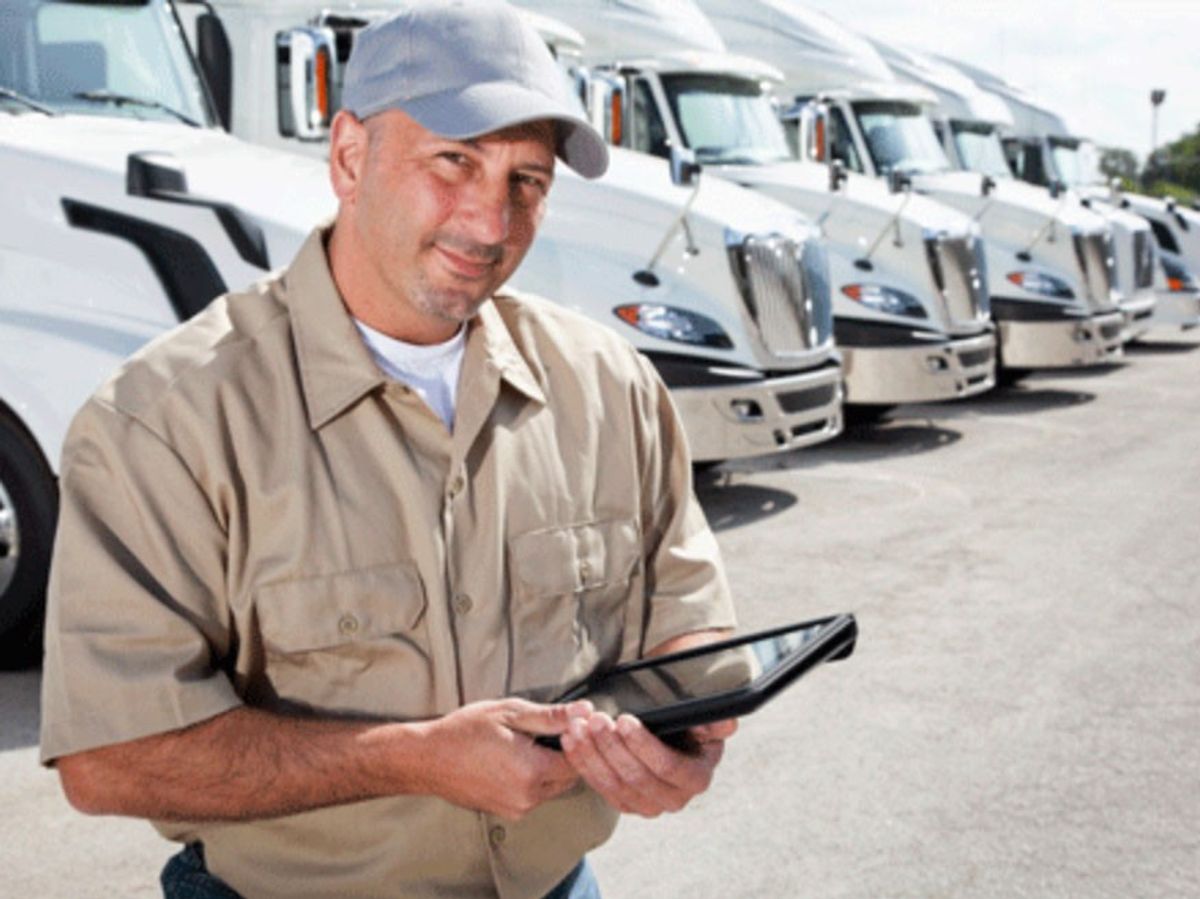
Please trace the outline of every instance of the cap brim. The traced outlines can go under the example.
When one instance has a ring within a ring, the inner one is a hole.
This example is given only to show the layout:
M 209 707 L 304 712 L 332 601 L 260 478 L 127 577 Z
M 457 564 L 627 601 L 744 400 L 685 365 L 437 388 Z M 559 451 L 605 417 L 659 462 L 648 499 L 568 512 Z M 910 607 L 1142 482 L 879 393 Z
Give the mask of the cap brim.
M 608 150 L 603 138 L 586 120 L 572 112 L 567 104 L 512 82 L 486 82 L 408 100 L 391 102 L 376 109 L 361 110 L 360 118 L 391 108 L 401 109 L 425 128 L 444 137 L 455 139 L 469 139 L 528 122 L 551 120 L 558 126 L 556 153 L 571 168 L 586 178 L 596 178 L 604 174 L 608 165 Z

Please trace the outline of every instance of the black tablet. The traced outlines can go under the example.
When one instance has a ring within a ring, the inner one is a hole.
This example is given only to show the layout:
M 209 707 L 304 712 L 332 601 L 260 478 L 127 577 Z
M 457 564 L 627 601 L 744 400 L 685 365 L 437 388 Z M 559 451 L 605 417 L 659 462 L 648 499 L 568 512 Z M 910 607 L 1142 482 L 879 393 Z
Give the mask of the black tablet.
M 557 698 L 560 703 L 585 698 L 613 717 L 625 712 L 636 716 L 650 730 L 666 742 L 686 749 L 688 728 L 748 714 L 820 663 L 846 658 L 852 653 L 858 632 L 853 614 L 843 614 L 749 634 L 673 654 L 635 661 L 599 673 Z M 541 744 L 559 749 L 558 736 L 538 737 Z

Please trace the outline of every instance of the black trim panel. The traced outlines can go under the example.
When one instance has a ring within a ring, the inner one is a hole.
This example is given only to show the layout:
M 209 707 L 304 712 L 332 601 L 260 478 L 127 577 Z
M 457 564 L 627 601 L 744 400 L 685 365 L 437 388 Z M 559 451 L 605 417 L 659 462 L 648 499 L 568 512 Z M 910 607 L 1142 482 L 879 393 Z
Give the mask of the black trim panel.
M 839 346 L 854 347 L 893 347 L 922 346 L 935 347 L 949 340 L 943 335 L 913 327 L 839 317 L 834 318 L 834 331 L 835 341 Z M 925 335 L 935 334 L 938 339 L 931 339 Z
M 64 197 L 62 203 L 68 222 L 74 227 L 115 237 L 132 243 L 143 253 L 159 280 L 178 318 L 183 322 L 203 309 L 214 299 L 227 291 L 226 285 L 205 249 L 195 239 L 184 233 L 166 228 L 156 223 Z
M 998 321 L 1056 321 L 1085 319 L 1089 315 L 1075 308 L 1055 303 L 1004 298 L 993 296 L 991 300 L 991 316 Z
M 679 354 L 652 352 L 642 352 L 649 359 L 668 388 L 722 387 L 756 385 L 767 379 L 810 373 L 839 366 L 837 362 L 831 359 L 814 368 L 807 369 L 761 370 L 749 368 L 744 366 Z M 744 376 L 728 373 L 732 371 L 744 372 Z
M 148 152 L 130 154 L 127 160 L 126 191 L 131 196 L 212 209 L 242 260 L 263 270 L 271 269 L 265 235 L 261 227 L 245 213 L 233 204 L 188 193 L 183 170 L 162 164 L 157 158 L 162 154 Z

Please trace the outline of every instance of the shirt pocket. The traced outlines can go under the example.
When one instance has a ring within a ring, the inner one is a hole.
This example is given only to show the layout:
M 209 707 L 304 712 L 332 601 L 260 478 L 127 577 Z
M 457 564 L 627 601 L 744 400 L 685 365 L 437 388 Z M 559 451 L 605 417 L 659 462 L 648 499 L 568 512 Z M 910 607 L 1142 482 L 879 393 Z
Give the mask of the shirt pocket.
M 600 665 L 615 664 L 620 654 L 632 590 L 640 583 L 641 539 L 634 519 L 612 519 L 536 530 L 510 538 L 509 549 L 512 590 L 510 615 L 514 649 L 510 689 L 539 700 L 549 699 L 564 688 L 582 680 Z
M 259 587 L 253 596 L 265 661 L 268 701 L 314 711 L 403 718 L 427 716 L 434 709 L 430 659 L 425 619 L 426 597 L 419 574 L 410 563 L 397 563 L 273 583 Z

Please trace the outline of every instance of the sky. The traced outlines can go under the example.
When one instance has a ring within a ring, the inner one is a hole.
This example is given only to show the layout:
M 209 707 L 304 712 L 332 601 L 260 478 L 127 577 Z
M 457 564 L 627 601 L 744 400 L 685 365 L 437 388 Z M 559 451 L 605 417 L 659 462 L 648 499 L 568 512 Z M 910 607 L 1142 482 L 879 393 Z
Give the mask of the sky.
M 1165 88 L 1167 97 L 1159 109 L 1157 135 L 1160 146 L 1200 127 L 1200 0 L 874 0 L 807 0 L 807 4 L 874 38 L 961 59 L 991 71 L 1037 95 L 1065 118 L 1072 129 L 1101 145 L 1130 149 L 1143 159 L 1150 149 L 1152 129 L 1151 89 Z

